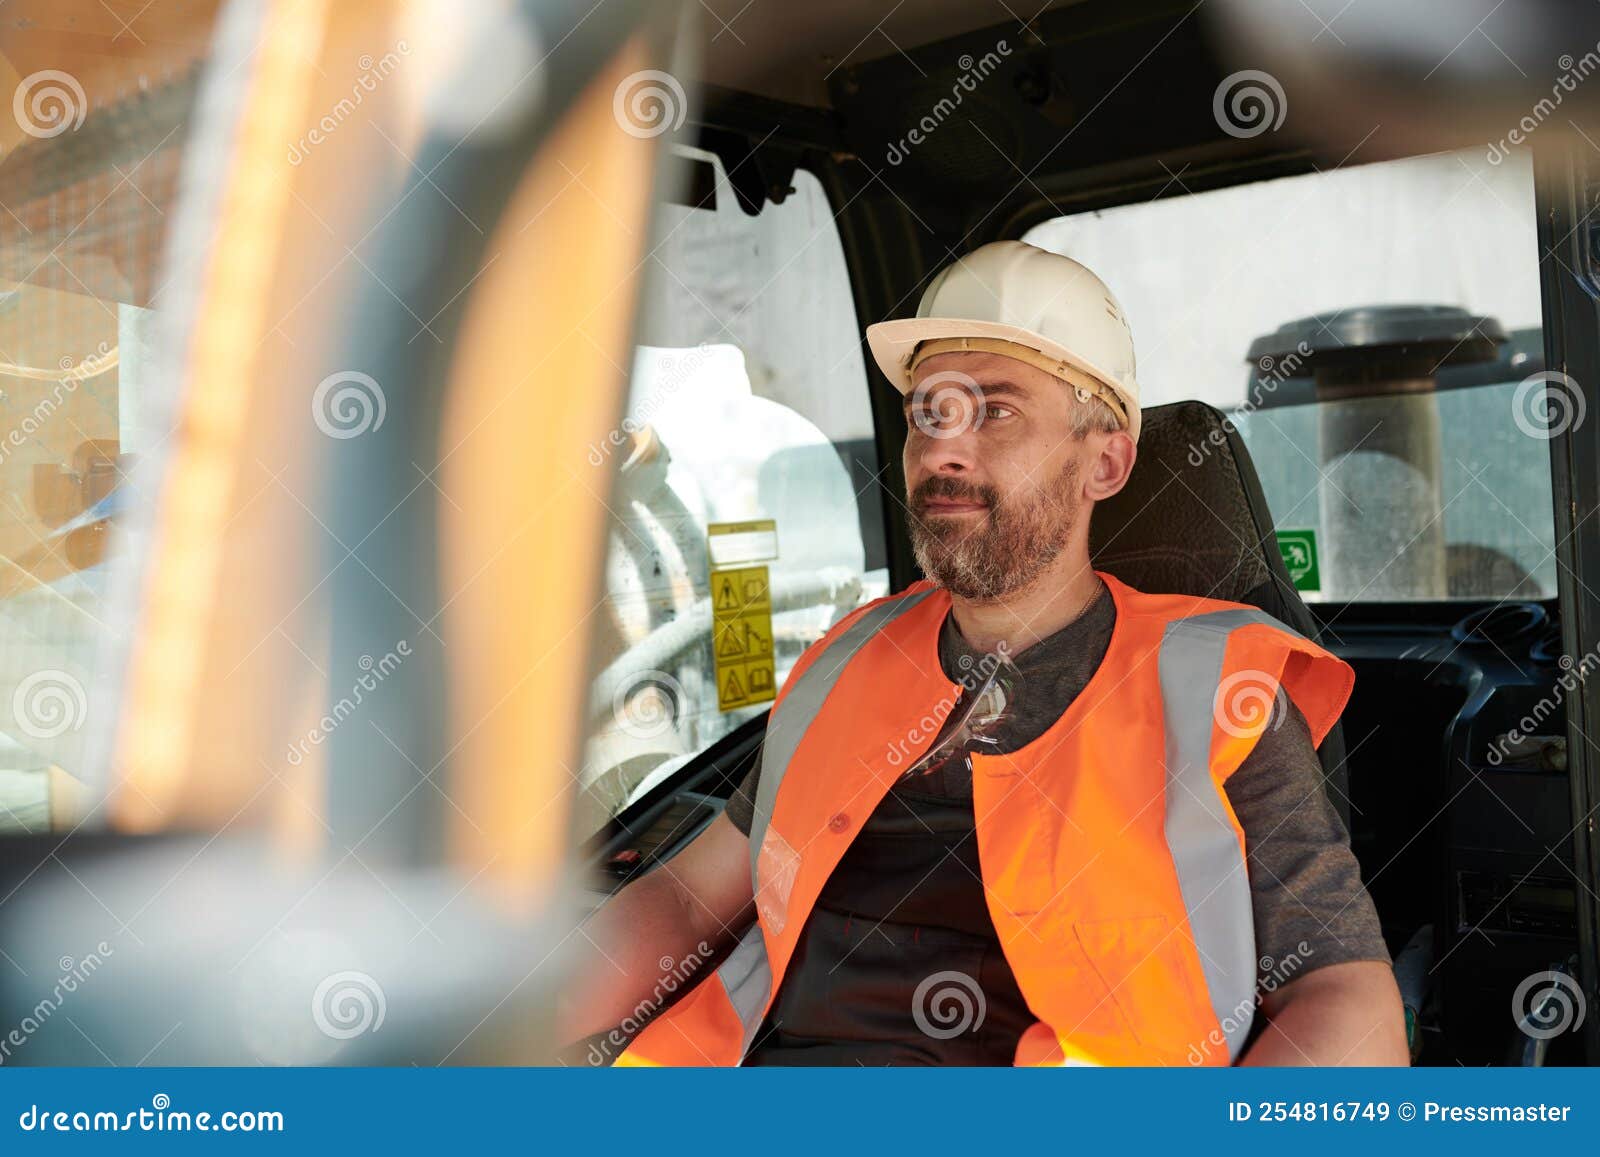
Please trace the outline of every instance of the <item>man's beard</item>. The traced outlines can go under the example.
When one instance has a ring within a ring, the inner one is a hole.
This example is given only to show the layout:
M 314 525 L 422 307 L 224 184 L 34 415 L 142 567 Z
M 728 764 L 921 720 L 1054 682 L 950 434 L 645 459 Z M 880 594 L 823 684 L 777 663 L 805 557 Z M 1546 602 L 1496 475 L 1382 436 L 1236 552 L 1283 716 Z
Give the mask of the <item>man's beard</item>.
M 992 486 L 967 483 L 948 476 L 932 476 L 922 482 L 910 497 L 910 530 L 915 556 L 924 573 L 956 596 L 975 601 L 992 600 L 1026 587 L 1043 573 L 1066 546 L 1077 520 L 1073 503 L 1078 475 L 1078 464 L 1070 459 L 1050 484 L 1026 496 L 1003 500 Z M 922 504 L 933 497 L 986 503 L 987 508 L 978 519 L 922 514 Z

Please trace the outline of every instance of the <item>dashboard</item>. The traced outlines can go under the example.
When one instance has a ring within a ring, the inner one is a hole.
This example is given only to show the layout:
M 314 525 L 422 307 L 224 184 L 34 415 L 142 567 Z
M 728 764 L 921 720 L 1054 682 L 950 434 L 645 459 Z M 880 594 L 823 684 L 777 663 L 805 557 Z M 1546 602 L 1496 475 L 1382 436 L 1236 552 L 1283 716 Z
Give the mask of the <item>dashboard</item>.
M 1342 719 L 1349 766 L 1352 844 L 1395 955 L 1423 932 L 1439 1033 L 1453 1058 L 1468 1063 L 1504 1063 L 1512 993 L 1523 977 L 1566 966 L 1576 953 L 1578 880 L 1573 871 L 1573 826 L 1564 699 L 1587 668 L 1563 655 L 1552 604 L 1517 602 L 1477 607 L 1464 615 L 1447 605 L 1362 609 L 1359 622 L 1325 615 L 1326 644 L 1356 669 L 1355 691 Z

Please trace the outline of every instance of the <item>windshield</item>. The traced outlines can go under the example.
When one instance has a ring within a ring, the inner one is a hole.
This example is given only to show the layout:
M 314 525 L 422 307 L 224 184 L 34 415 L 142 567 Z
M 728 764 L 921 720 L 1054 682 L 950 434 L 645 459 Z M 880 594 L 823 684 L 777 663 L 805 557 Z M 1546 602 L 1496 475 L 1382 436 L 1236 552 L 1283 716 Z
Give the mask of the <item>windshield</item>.
M 1196 397 L 1221 409 L 1249 448 L 1278 532 L 1278 544 L 1296 586 L 1307 601 L 1437 600 L 1459 598 L 1541 598 L 1555 595 L 1549 440 L 1572 395 L 1559 376 L 1544 373 L 1532 165 L 1525 151 L 1491 162 L 1471 150 L 1333 170 L 1059 218 L 1031 229 L 1026 240 L 1085 262 L 1105 276 L 1133 326 L 1143 406 Z

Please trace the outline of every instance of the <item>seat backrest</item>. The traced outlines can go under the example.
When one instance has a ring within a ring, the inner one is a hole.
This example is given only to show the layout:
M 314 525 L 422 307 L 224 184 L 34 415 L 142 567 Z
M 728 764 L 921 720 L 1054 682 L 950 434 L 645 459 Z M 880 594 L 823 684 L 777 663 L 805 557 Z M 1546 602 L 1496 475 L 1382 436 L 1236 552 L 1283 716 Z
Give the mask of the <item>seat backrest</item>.
M 1198 401 L 1181 401 L 1144 410 L 1136 465 L 1122 492 L 1096 505 L 1089 532 L 1092 563 L 1136 589 L 1154 593 L 1188 594 L 1249 604 L 1258 607 L 1308 638 L 1321 642 L 1321 629 L 1294 587 L 1277 546 L 1273 521 L 1246 446 L 1217 409 Z M 1337 723 L 1318 749 L 1331 800 L 1348 826 L 1348 780 L 1342 732 Z

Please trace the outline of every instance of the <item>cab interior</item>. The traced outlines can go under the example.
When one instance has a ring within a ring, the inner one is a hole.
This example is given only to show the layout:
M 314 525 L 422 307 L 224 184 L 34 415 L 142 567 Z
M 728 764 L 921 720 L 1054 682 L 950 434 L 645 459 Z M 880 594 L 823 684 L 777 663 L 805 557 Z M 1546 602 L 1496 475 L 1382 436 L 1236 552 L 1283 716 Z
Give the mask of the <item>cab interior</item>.
M 574 937 L 571 922 L 529 932 L 535 884 L 581 875 L 579 912 L 668 860 L 715 817 L 758 754 L 770 700 L 799 655 L 853 608 L 918 579 L 906 527 L 902 400 L 865 355 L 864 326 L 911 313 L 934 271 L 980 243 L 1018 237 L 1084 261 L 1114 289 L 1134 329 L 1145 421 L 1133 480 L 1091 523 L 1095 565 L 1137 587 L 1250 602 L 1319 640 L 1355 667 L 1355 695 L 1318 755 L 1383 924 L 1423 1065 L 1547 1065 L 1600 1061 L 1600 1015 L 1546 1035 L 1551 1006 L 1518 1007 L 1528 977 L 1557 976 L 1596 1002 L 1595 664 L 1600 653 L 1600 318 L 1600 87 L 1550 87 L 1600 67 L 1600 13 L 1521 2 L 1382 6 L 1155 0 L 694 1 L 482 5 L 408 24 L 424 5 L 15 0 L 0 15 L 0 53 L 19 81 L 70 75 L 0 131 L 0 590 L 0 708 L 42 710 L 1 724 L 0 1001 L 10 1025 L 37 1006 L 36 980 L 105 939 L 123 973 L 36 1032 L 21 1063 L 526 1063 L 556 980 L 527 970 Z M 332 1037 L 288 1016 L 349 957 L 415 999 L 391 1001 L 385 1033 Z M 720 653 L 714 575 L 757 567 L 767 602 L 732 660 Z M 255 984 L 247 1016 L 228 985 Z M 230 837 L 269 832 L 266 853 Z
M 1560 253 L 1571 238 L 1566 182 L 1591 161 L 1553 146 L 1499 159 L 1470 137 L 1378 132 L 1380 118 L 1295 134 L 1226 124 L 1219 96 L 1233 71 L 1225 21 L 1193 20 L 1190 5 L 1052 4 L 1026 21 L 974 6 L 911 5 L 891 27 L 828 5 L 706 20 L 701 91 L 673 157 L 677 175 L 644 298 L 639 344 L 670 361 L 738 346 L 753 395 L 793 407 L 816 426 L 809 449 L 775 452 L 755 478 L 755 500 L 737 516 L 775 518 L 782 552 L 850 568 L 865 601 L 918 579 L 906 535 L 900 399 L 858 349 L 862 325 L 911 312 L 931 272 L 978 243 L 1019 237 L 1085 261 L 1112 285 L 1133 325 L 1147 423 L 1130 486 L 1094 513 L 1094 564 L 1139 588 L 1251 602 L 1322 642 L 1356 669 L 1354 697 L 1320 752 L 1328 794 L 1347 825 L 1415 1023 L 1417 1064 L 1583 1064 L 1583 1034 L 1540 1040 L 1508 1013 L 1522 978 L 1548 970 L 1588 976 L 1594 951 L 1580 761 L 1568 747 L 1567 703 L 1575 699 L 1572 599 L 1588 597 L 1569 569 L 1574 536 L 1593 537 L 1559 512 L 1576 392 L 1559 396 L 1535 429 L 1529 381 L 1565 391 L 1566 350 L 1551 339 L 1564 307 Z M 669 677 L 634 689 L 668 725 L 643 743 L 658 754 L 626 758 L 601 729 L 590 740 L 593 900 L 667 859 L 713 818 L 758 754 L 765 712 L 746 707 L 687 741 L 708 701 L 686 651 Z M 820 583 L 821 616 L 775 615 L 776 672 L 848 608 L 855 586 Z M 661 441 L 674 461 L 697 454 L 683 417 L 667 413 L 620 471 L 625 499 Z M 651 611 L 662 631 L 686 608 L 662 578 Z M 633 403 L 672 372 L 636 363 Z M 1303 97 L 1262 88 L 1266 120 Z M 610 543 L 637 557 L 633 512 Z M 650 578 L 628 589 L 651 607 Z

